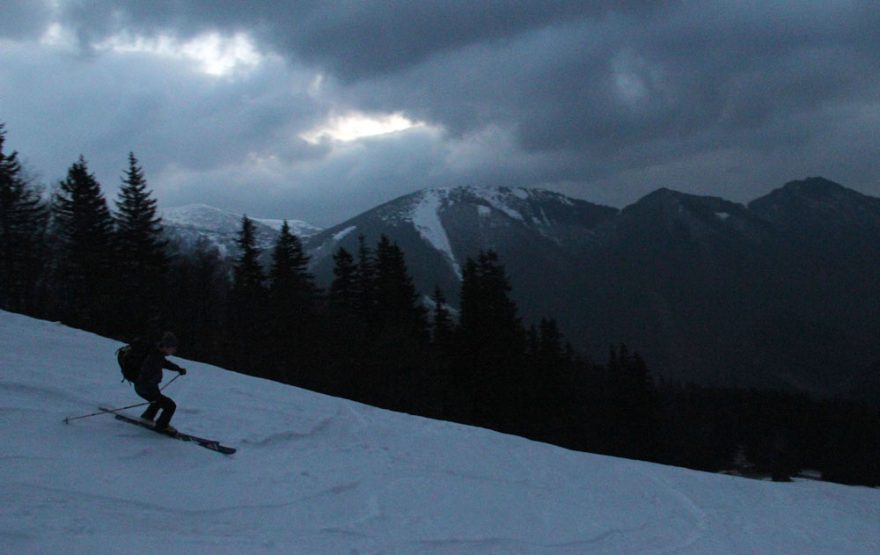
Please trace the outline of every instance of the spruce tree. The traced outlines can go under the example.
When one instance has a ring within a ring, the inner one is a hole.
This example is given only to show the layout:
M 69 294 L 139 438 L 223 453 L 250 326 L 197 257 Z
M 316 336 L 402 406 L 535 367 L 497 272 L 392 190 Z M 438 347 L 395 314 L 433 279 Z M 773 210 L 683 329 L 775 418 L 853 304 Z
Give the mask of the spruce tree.
M 88 168 L 85 158 L 81 156 L 69 169 L 67 177 L 61 182 L 52 202 L 53 230 L 56 235 L 59 250 L 57 271 L 55 277 L 57 307 L 62 318 L 75 325 L 83 326 L 96 331 L 107 332 L 110 327 L 108 320 L 113 304 L 114 293 L 111 288 L 113 252 L 113 221 L 100 185 Z
M 345 313 L 353 314 L 356 308 L 357 285 L 356 287 L 357 268 L 353 256 L 341 246 L 333 256 L 334 264 L 333 272 L 334 278 L 331 284 L 329 292 L 329 298 L 331 305 Z
M 375 288 L 375 261 L 373 251 L 367 246 L 365 236 L 361 234 L 358 238 L 359 243 L 357 264 L 354 283 L 356 294 L 355 298 L 357 315 L 364 323 L 371 324 L 375 322 L 376 295 Z
M 257 247 L 254 223 L 247 216 L 243 216 L 241 229 L 237 243 L 239 254 L 235 265 L 234 274 L 233 293 L 248 298 L 261 298 L 265 292 L 264 285 L 265 277 L 259 261 L 261 250 Z
M 163 321 L 169 329 L 174 329 L 183 340 L 186 351 L 216 365 L 227 362 L 224 358 L 225 352 L 228 311 L 229 270 L 228 261 L 208 239 L 200 238 L 193 249 L 185 253 L 176 253 L 170 260 L 164 295 Z
M 612 453 L 621 456 L 644 459 L 654 459 L 659 451 L 659 421 L 660 405 L 657 391 L 644 360 L 638 353 L 630 354 L 626 345 L 621 344 L 616 350 L 613 346 L 609 355 L 607 392 L 608 412 L 606 418 L 618 428 L 610 442 Z
M 451 317 L 446 298 L 441 289 L 437 286 L 431 299 L 434 307 L 432 318 L 432 340 L 434 345 L 440 352 L 447 353 L 451 347 L 454 333 L 454 323 Z
M 542 318 L 539 327 L 539 337 L 538 352 L 539 356 L 548 362 L 555 363 L 564 359 L 564 347 L 562 334 L 559 330 L 557 322 L 553 319 Z
M 460 326 L 461 334 L 472 348 L 485 351 L 492 350 L 502 353 L 521 354 L 525 346 L 525 333 L 514 302 L 509 297 L 511 286 L 505 271 L 494 251 L 490 250 L 485 252 L 481 251 L 476 261 L 468 258 L 464 266 L 461 293 L 461 311 Z
M 419 296 L 405 263 L 405 257 L 399 246 L 383 234 L 376 248 L 374 277 L 375 317 L 379 325 L 386 328 L 395 328 L 406 331 L 407 335 L 422 340 L 427 340 L 426 311 L 419 301 Z
M 265 278 L 259 259 L 261 250 L 257 247 L 254 224 L 247 216 L 243 216 L 241 230 L 237 243 L 239 250 L 233 273 L 233 282 L 230 294 L 229 337 L 228 345 L 232 350 L 229 357 L 241 368 L 262 375 L 264 371 L 259 367 L 267 360 L 263 355 L 266 345 L 266 297 Z
M 290 227 L 285 220 L 272 253 L 272 263 L 269 275 L 269 311 L 271 315 L 272 329 L 271 349 L 275 354 L 276 378 L 288 381 L 294 381 L 294 372 L 302 369 L 314 345 L 314 333 L 316 290 L 313 277 L 308 271 L 309 258 L 305 253 L 299 238 L 290 232 Z
M 5 135 L 4 125 L 0 123 L 0 308 L 11 310 L 31 312 L 36 308 L 36 292 L 42 276 L 42 269 L 45 263 L 44 234 L 49 211 L 37 193 L 22 176 L 22 169 L 15 150 L 7 155 L 3 150 Z
M 158 332 L 157 321 L 149 327 L 150 320 L 158 319 L 164 282 L 168 267 L 168 258 L 166 252 L 167 241 L 163 239 L 162 219 L 157 215 L 157 201 L 151 197 L 144 174 L 134 154 L 129 153 L 129 162 L 116 203 L 116 240 L 118 268 L 118 288 L 125 307 L 125 317 L 121 325 L 125 335 L 134 335 L 147 332 Z
M 509 297 L 510 283 L 496 253 L 492 250 L 480 253 L 476 261 L 468 257 L 464 267 L 461 294 L 461 312 L 457 346 L 458 350 L 457 379 L 472 395 L 471 416 L 478 424 L 510 430 L 512 424 L 521 416 L 522 393 L 528 381 L 524 375 L 525 332 L 517 313 L 516 305 Z
M 289 225 L 285 219 L 272 254 L 272 264 L 269 275 L 270 281 L 269 293 L 274 304 L 288 307 L 289 309 L 306 308 L 311 302 L 315 293 L 314 279 L 308 270 L 309 258 L 303 248 L 301 240 L 295 235 L 291 233 Z

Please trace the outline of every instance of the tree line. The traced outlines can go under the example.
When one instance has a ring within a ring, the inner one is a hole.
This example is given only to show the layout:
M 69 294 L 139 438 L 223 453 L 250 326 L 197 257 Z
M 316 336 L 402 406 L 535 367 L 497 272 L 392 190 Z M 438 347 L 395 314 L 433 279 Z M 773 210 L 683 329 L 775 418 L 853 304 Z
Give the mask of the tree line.
M 49 196 L 25 176 L 16 152 L 4 152 L 5 128 L 0 126 L 0 308 L 62 322 L 124 341 L 173 329 L 182 341 L 181 355 L 257 376 L 395 410 L 490 428 L 574 449 L 717 471 L 744 460 L 740 470 L 784 479 L 804 468 L 820 469 L 827 478 L 850 483 L 879 485 L 880 425 L 876 412 L 866 407 L 790 394 L 656 383 L 641 356 L 624 345 L 610 346 L 607 360 L 598 363 L 576 355 L 552 317 L 528 325 L 520 318 L 503 263 L 492 249 L 476 253 L 463 264 L 459 308 L 452 308 L 439 288 L 428 299 L 414 287 L 402 249 L 386 235 L 372 244 L 361 235 L 356 253 L 340 248 L 334 253 L 333 280 L 320 288 L 309 271 L 309 255 L 285 222 L 270 252 L 260 252 L 251 220 L 243 216 L 235 255 L 227 259 L 205 242 L 185 250 L 169 240 L 139 160 L 131 152 L 112 208 L 83 156 L 73 163 Z

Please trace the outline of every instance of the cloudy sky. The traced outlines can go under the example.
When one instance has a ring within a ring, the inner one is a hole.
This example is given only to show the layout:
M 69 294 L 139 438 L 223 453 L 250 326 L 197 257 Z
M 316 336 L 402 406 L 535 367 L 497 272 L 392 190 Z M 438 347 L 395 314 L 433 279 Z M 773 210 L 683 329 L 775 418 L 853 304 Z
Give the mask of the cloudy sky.
M 396 196 L 428 187 L 459 185 L 510 185 L 544 187 L 603 204 L 622 206 L 661 186 L 745 202 L 793 180 L 819 174 L 868 194 L 880 196 L 880 8 L 876 0 L 529 1 L 525 0 L 282 1 L 168 0 L 4 0 L 0 12 L 0 122 L 6 123 L 8 149 L 18 150 L 31 172 L 50 187 L 82 153 L 112 199 L 131 150 L 137 155 L 162 206 L 204 203 L 261 217 L 288 217 L 328 226 Z

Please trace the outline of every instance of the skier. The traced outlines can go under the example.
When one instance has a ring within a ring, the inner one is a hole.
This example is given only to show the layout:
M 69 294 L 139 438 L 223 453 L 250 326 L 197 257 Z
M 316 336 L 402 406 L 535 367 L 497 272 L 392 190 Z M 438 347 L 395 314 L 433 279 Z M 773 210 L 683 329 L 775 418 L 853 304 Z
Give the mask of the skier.
M 159 385 L 163 377 L 163 368 L 176 371 L 181 375 L 186 375 L 186 369 L 164 358 L 173 354 L 177 351 L 178 341 L 174 334 L 170 332 L 165 332 L 161 339 L 147 355 L 142 364 L 140 374 L 134 385 L 136 393 L 144 399 L 150 402 L 149 406 L 140 418 L 153 422 L 160 410 L 162 411 L 154 427 L 156 431 L 172 434 L 177 432 L 169 423 L 177 407 L 174 401 L 160 392 Z

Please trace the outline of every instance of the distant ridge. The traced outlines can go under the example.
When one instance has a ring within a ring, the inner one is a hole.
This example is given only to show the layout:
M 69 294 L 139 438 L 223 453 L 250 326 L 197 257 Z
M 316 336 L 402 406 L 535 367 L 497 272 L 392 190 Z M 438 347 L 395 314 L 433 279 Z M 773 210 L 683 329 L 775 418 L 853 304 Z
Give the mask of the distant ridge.
M 509 187 L 457 187 L 426 190 L 397 198 L 306 239 L 318 281 L 326 286 L 332 279 L 332 254 L 341 247 L 356 254 L 359 235 L 372 246 L 383 233 L 401 245 L 418 290 L 427 297 L 438 285 L 455 306 L 464 261 L 489 248 L 497 251 L 511 279 L 514 297 L 527 324 L 552 316 L 578 351 L 602 361 L 610 344 L 622 341 L 645 356 L 655 373 L 668 380 L 724 385 L 772 387 L 832 394 L 849 393 L 867 379 L 869 365 L 880 360 L 880 348 L 872 331 L 880 328 L 880 199 L 863 195 L 822 177 L 792 182 L 744 206 L 718 197 L 693 195 L 662 187 L 620 211 L 544 190 Z
M 662 187 L 620 210 L 544 190 L 514 187 L 453 187 L 423 190 L 391 200 L 324 231 L 292 220 L 291 227 L 304 239 L 318 283 L 326 288 L 333 278 L 333 255 L 340 247 L 357 254 L 359 236 L 371 247 L 385 234 L 402 247 L 414 283 L 425 299 L 439 286 L 455 308 L 465 261 L 483 250 L 496 250 L 511 280 L 513 296 L 527 325 L 548 317 L 555 318 L 576 350 L 598 361 L 604 360 L 610 344 L 623 342 L 646 358 L 655 375 L 666 380 L 743 387 L 769 387 L 820 394 L 855 395 L 880 388 L 880 377 L 869 369 L 880 361 L 876 330 L 880 328 L 880 199 L 864 195 L 825 178 L 815 177 L 788 183 L 745 205 L 712 196 L 700 196 Z M 225 254 L 233 254 L 242 216 L 203 205 L 167 209 L 164 216 L 169 233 L 185 245 L 207 240 Z M 259 246 L 268 254 L 276 239 L 279 221 L 255 220 Z
M 221 255 L 228 256 L 235 251 L 237 239 L 241 229 L 241 220 L 243 215 L 202 204 L 192 204 L 183 206 L 168 208 L 162 211 L 163 224 L 169 236 L 186 248 L 192 248 L 200 241 L 217 248 Z M 255 226 L 258 246 L 263 249 L 270 249 L 274 244 L 283 221 L 252 218 Z M 303 238 L 319 232 L 320 228 L 303 221 L 291 219 L 288 223 L 293 233 Z

